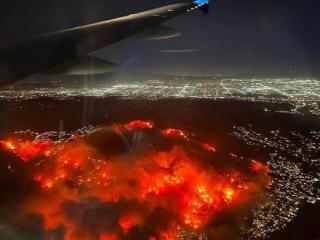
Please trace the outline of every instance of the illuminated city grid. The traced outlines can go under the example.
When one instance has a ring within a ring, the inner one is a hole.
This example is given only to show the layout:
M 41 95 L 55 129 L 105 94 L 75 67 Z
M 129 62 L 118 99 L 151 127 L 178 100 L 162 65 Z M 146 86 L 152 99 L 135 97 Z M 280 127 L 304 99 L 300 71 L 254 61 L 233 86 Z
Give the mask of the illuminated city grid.
M 31 82 L 27 84 L 18 84 L 14 86 L 4 88 L 0 90 L 0 98 L 5 99 L 29 99 L 43 97 L 64 98 L 84 96 L 101 97 L 117 97 L 127 99 L 140 99 L 151 100 L 173 98 L 190 98 L 213 99 L 231 99 L 245 101 L 254 101 L 280 103 L 290 103 L 294 105 L 294 109 L 296 110 L 307 106 L 313 114 L 320 115 L 319 105 L 320 101 L 320 81 L 316 79 L 262 78 L 242 78 L 206 77 L 203 79 L 199 77 L 168 76 L 164 79 L 152 79 L 143 81 L 123 82 L 96 82 L 88 85 L 82 84 L 72 84 L 67 81 L 57 81 L 44 84 L 40 82 Z

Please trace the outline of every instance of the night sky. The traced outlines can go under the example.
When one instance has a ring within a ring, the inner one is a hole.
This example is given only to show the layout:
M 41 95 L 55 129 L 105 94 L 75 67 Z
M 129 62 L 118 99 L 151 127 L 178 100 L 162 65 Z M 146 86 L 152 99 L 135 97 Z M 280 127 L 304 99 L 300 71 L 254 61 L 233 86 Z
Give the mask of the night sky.
M 211 12 L 207 16 L 195 12 L 180 16 L 164 24 L 181 31 L 183 35 L 177 38 L 153 42 L 141 40 L 126 40 L 99 51 L 96 55 L 120 64 L 119 73 L 123 75 L 167 73 L 176 74 L 238 74 L 270 76 L 318 76 L 320 61 L 320 34 L 319 29 L 320 17 L 319 13 L 320 7 L 319 1 L 313 0 L 304 1 L 300 0 L 215 0 L 211 5 Z M 32 34 L 42 33 L 116 17 L 170 3 L 182 1 L 158 0 L 88 0 L 51 0 L 41 1 L 31 0 L 23 2 L 16 0 L 1 4 L 2 13 L 0 18 L 1 36 L 1 42 L 4 46 L 13 39 L 23 39 Z M 162 50 L 190 50 L 185 52 L 175 53 L 163 53 Z

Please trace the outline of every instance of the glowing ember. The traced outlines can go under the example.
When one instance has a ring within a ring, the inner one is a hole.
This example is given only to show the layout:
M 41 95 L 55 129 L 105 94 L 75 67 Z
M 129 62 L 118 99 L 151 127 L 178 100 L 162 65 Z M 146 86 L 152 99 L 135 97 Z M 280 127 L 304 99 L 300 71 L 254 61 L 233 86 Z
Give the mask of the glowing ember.
M 0 141 L 0 143 L 3 147 L 5 149 L 15 154 L 22 160 L 26 162 L 30 160 L 43 154 L 46 154 L 46 150 L 53 146 L 51 141 L 40 142 L 32 141 L 27 141 L 23 142 L 19 141 Z
M 234 194 L 234 190 L 231 188 L 227 188 L 224 190 L 225 198 L 229 201 L 231 201 L 233 198 Z
M 150 148 L 128 160 L 128 156 L 118 155 L 107 155 L 100 152 L 94 145 L 90 145 L 85 137 L 76 137 L 69 141 L 52 142 L 16 141 L 1 141 L 3 148 L 17 155 L 23 162 L 34 159 L 40 156 L 45 160 L 30 170 L 34 180 L 42 191 L 26 200 L 23 205 L 25 213 L 38 213 L 44 218 L 44 225 L 48 231 L 64 226 L 66 230 L 64 240 L 111 240 L 126 239 L 136 229 L 151 229 L 143 239 L 175 239 L 183 227 L 201 231 L 208 225 L 215 214 L 229 207 L 246 201 L 268 183 L 268 178 L 265 165 L 253 160 L 250 165 L 252 170 L 260 174 L 265 181 L 256 183 L 254 179 L 235 169 L 221 171 L 213 167 L 203 166 L 195 153 L 190 153 L 182 146 L 172 144 L 170 149 L 157 152 L 154 148 Z M 132 132 L 136 129 L 149 129 L 153 127 L 152 122 L 134 121 L 125 125 L 116 125 L 123 131 Z M 177 129 L 166 129 L 157 134 L 189 140 L 186 133 Z M 207 151 L 216 152 L 215 148 L 207 143 L 200 146 Z M 88 217 L 91 221 L 88 228 L 86 224 Z M 164 220 L 154 221 L 158 218 Z
M 138 121 L 133 121 L 125 125 L 125 128 L 129 131 L 131 131 L 137 129 L 149 129 L 153 128 L 153 123 L 149 121 L 145 121 L 137 120 Z
M 182 138 L 186 140 L 188 140 L 188 138 L 186 134 L 181 130 L 177 129 L 173 129 L 169 128 L 170 129 L 166 129 L 161 131 L 162 135 L 169 137 L 177 137 Z
M 203 143 L 202 146 L 203 149 L 208 151 L 215 152 L 216 152 L 216 148 L 213 146 L 209 144 L 205 143 Z
M 114 235 L 104 235 L 100 236 L 99 240 L 117 240 L 117 237 Z
M 251 167 L 252 171 L 257 172 L 263 173 L 263 174 L 267 175 L 269 172 L 269 167 L 266 165 L 265 165 L 262 163 L 255 160 L 251 160 Z
M 5 147 L 3 148 L 7 148 L 9 150 L 14 151 L 15 149 L 15 147 L 13 143 L 9 141 L 5 142 L 6 141 L 1 141 L 1 144 Z
M 125 234 L 127 234 L 132 227 L 139 225 L 142 223 L 141 220 L 141 218 L 136 214 L 132 212 L 133 213 L 126 213 L 122 216 L 120 217 L 119 224 Z

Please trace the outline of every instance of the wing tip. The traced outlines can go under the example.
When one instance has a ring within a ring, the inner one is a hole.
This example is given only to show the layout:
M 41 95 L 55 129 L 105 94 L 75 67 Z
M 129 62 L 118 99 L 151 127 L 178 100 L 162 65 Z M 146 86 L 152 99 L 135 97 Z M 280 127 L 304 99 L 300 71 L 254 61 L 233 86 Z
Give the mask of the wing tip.
M 207 14 L 208 12 L 209 14 L 209 1 L 211 0 L 195 0 L 193 3 L 197 5 L 200 9 L 203 12 Z
M 209 0 L 195 0 L 194 3 L 200 5 L 209 4 Z

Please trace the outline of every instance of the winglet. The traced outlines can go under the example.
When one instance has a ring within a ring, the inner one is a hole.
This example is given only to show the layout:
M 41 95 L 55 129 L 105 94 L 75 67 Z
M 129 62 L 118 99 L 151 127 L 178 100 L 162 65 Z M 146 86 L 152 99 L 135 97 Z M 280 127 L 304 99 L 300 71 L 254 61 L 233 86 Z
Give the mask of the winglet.
M 209 0 L 195 0 L 194 3 L 195 4 L 201 9 L 201 11 L 205 13 L 205 14 L 209 13 Z

